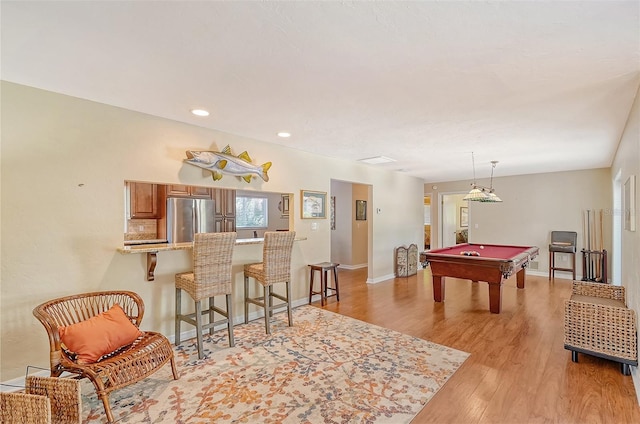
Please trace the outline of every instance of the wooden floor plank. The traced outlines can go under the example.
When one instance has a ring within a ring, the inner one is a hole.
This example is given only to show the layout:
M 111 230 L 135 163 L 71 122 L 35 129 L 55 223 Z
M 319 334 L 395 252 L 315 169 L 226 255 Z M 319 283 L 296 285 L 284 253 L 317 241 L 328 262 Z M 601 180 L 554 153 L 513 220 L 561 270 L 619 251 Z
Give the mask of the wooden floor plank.
M 579 363 L 572 363 L 570 352 L 563 348 L 564 301 L 570 296 L 571 281 L 559 279 L 549 282 L 546 277 L 527 276 L 525 289 L 517 289 L 514 276 L 503 285 L 502 313 L 490 314 L 487 283 L 447 278 L 445 302 L 434 302 L 429 268 L 411 277 L 393 279 L 375 284 L 366 284 L 366 269 L 340 270 L 340 302 L 331 297 L 323 308 L 367 322 L 468 352 L 472 355 L 416 417 L 415 423 L 640 423 L 640 410 L 631 377 L 620 374 L 619 364 L 581 354 Z

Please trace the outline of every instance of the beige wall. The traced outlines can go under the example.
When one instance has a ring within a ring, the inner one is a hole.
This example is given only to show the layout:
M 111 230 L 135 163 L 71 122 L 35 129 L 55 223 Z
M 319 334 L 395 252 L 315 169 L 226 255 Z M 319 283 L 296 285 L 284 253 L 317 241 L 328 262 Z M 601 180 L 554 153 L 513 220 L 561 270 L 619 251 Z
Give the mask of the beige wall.
M 638 317 L 640 314 L 640 194 L 640 88 L 636 95 L 630 114 L 611 168 L 611 173 L 613 178 L 619 177 L 620 184 L 624 184 L 631 175 L 635 175 L 636 181 L 635 192 L 636 204 L 636 215 L 631 218 L 635 220 L 635 232 L 620 229 L 621 280 L 617 282 L 626 287 L 628 307 L 634 309 Z M 636 367 L 632 367 L 632 374 L 637 394 L 640 400 L 640 373 Z
M 469 241 L 476 243 L 488 243 L 539 246 L 540 254 L 537 259 L 539 272 L 548 272 L 548 247 L 551 230 L 578 231 L 578 250 L 583 248 L 582 231 L 582 211 L 588 209 L 601 209 L 610 213 L 612 201 L 611 178 L 609 169 L 588 170 L 494 178 L 494 187 L 503 203 L 491 203 L 469 202 Z M 425 184 L 425 191 L 437 196 L 441 193 L 454 192 L 468 192 L 470 188 L 470 181 Z M 432 202 L 432 247 L 437 243 L 439 219 L 438 202 Z M 611 214 L 606 212 L 604 222 L 605 248 L 611 251 Z M 579 254 L 577 258 L 578 275 L 581 275 L 580 259 Z
M 381 208 L 383 213 L 374 215 L 371 235 L 372 255 L 368 265 L 370 279 L 379 280 L 393 275 L 393 248 L 399 244 L 418 243 L 422 238 L 422 181 L 404 174 L 380 170 L 372 166 L 305 153 L 300 151 L 19 85 L 3 82 L 1 87 L 2 106 L 1 187 L 0 211 L 1 215 L 0 377 L 2 381 L 22 376 L 27 365 L 48 367 L 48 346 L 44 330 L 30 312 L 38 303 L 59 296 L 95 290 L 128 289 L 139 292 L 147 304 L 143 329 L 160 331 L 169 336 L 173 335 L 174 274 L 190 268 L 189 251 L 159 252 L 155 282 L 144 281 L 146 260 L 143 255 L 122 255 L 115 250 L 123 244 L 124 208 L 123 181 L 131 180 L 294 193 L 290 203 L 294 230 L 307 240 L 295 242 L 292 269 L 295 299 L 302 304 L 308 294 L 308 264 L 329 259 L 331 234 L 328 219 L 300 220 L 300 189 L 330 192 L 330 178 L 372 185 L 373 206 Z M 268 184 L 256 179 L 250 185 L 230 175 L 215 183 L 208 172 L 182 162 L 186 149 L 222 149 L 227 143 L 236 154 L 246 149 L 256 163 L 273 161 Z M 242 264 L 262 259 L 261 245 L 237 247 L 234 255 L 235 311 L 241 313 Z

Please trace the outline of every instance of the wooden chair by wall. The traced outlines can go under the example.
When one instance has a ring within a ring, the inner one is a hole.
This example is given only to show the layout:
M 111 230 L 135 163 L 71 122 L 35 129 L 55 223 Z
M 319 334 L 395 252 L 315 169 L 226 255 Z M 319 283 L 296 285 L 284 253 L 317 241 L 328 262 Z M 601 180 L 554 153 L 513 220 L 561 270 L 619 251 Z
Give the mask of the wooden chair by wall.
M 549 246 L 549 280 L 555 277 L 555 271 L 568 271 L 572 272 L 572 279 L 575 280 L 576 276 L 576 254 L 577 232 L 567 231 L 551 231 L 551 242 Z M 557 267 L 555 260 L 555 253 L 566 253 L 570 255 L 571 259 L 571 267 Z

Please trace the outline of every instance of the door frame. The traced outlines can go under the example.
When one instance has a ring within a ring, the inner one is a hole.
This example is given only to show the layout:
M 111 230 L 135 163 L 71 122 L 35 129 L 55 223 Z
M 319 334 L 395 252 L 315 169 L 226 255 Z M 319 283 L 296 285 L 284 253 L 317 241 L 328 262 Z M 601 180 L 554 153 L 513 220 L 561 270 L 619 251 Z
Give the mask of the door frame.
M 444 201 L 446 196 L 463 196 L 468 193 L 465 191 L 453 191 L 451 192 L 442 192 L 438 194 L 438 234 L 437 247 L 435 248 L 440 248 L 444 247 L 444 218 L 443 209 Z M 472 220 L 471 208 L 469 208 L 468 211 L 469 224 L 468 228 L 469 234 L 469 240 L 472 226 L 471 224 Z M 455 218 L 455 222 L 458 223 L 457 209 L 454 213 L 456 214 Z M 434 248 L 432 245 L 432 249 Z

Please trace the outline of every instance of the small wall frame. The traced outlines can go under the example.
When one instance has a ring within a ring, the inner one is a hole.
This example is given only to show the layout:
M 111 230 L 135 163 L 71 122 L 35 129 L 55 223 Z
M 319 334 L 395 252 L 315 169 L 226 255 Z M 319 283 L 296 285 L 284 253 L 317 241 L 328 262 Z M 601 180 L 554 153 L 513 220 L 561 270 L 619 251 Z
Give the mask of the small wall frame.
M 301 219 L 327 219 L 327 192 L 322 192 L 305 190 L 301 190 Z
M 468 207 L 460 207 L 459 216 L 459 223 L 460 227 L 468 227 L 469 223 L 468 218 Z
M 636 231 L 636 204 L 635 193 L 635 175 L 630 175 L 624 184 L 623 193 L 623 219 L 624 229 L 630 231 Z
M 367 208 L 367 202 L 364 200 L 356 200 L 355 207 L 356 205 L 356 220 L 366 220 L 367 218 L 366 214 Z

